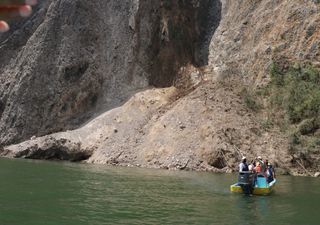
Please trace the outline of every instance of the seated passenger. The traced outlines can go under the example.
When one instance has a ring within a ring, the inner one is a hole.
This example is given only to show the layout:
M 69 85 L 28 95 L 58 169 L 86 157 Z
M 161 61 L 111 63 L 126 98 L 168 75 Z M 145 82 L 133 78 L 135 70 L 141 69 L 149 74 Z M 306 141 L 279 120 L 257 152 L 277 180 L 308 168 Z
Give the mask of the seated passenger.
M 262 171 L 262 169 L 259 161 L 258 163 L 257 161 L 256 166 L 254 169 L 256 173 L 261 173 Z
M 254 165 L 252 164 L 251 163 L 248 167 L 248 168 L 250 172 L 254 172 Z
M 257 158 L 257 162 L 259 162 L 261 169 L 261 173 L 265 172 L 266 168 L 265 162 L 263 161 L 261 156 L 258 156 Z

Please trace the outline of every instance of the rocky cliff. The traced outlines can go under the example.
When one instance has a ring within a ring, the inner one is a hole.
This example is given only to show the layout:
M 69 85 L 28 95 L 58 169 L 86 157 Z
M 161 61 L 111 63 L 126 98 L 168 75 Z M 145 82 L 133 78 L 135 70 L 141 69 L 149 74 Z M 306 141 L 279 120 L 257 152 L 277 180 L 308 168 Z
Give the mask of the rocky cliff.
M 2 156 L 42 159 L 55 159 L 124 165 L 176 169 L 190 169 L 212 171 L 230 171 L 235 169 L 242 154 L 252 159 L 258 155 L 268 158 L 285 172 L 297 174 L 310 174 L 320 170 L 319 158 L 320 146 L 316 144 L 311 152 L 292 151 L 289 132 L 301 121 L 293 123 L 285 130 L 276 123 L 266 128 L 266 118 L 286 115 L 284 109 L 277 108 L 270 113 L 270 106 L 272 77 L 269 73 L 273 64 L 279 64 L 281 74 L 285 74 L 291 64 L 309 64 L 318 72 L 320 31 L 319 4 L 313 1 L 299 0 L 295 1 L 203 0 L 172 1 L 128 0 L 123 1 L 43 0 L 31 18 L 15 23 L 10 33 L 0 36 L 0 142 L 3 147 L 1 151 Z M 319 134 L 317 127 L 312 133 L 312 140 L 318 140 Z M 263 91 L 268 94 L 257 95 Z

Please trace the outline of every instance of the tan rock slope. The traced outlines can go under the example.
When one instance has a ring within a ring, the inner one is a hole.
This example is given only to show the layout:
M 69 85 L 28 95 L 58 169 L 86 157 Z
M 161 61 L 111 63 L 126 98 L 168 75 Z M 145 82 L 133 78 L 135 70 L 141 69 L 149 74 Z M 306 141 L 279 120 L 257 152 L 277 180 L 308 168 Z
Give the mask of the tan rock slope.
M 0 37 L 0 143 L 4 146 L 1 152 L 2 156 L 41 159 L 56 159 L 116 165 L 176 169 L 188 169 L 210 171 L 230 171 L 236 169 L 242 154 L 252 159 L 258 155 L 268 158 L 277 166 L 294 174 L 309 174 L 319 171 L 319 154 L 314 152 L 312 163 L 296 160 L 288 150 L 288 136 L 276 127 L 267 130 L 263 128 L 264 110 L 257 112 L 247 107 L 243 90 L 262 88 L 270 82 L 269 69 L 274 59 L 283 58 L 293 61 L 310 61 L 316 65 L 319 61 L 320 28 L 319 4 L 306 0 L 288 1 L 213 0 L 172 2 L 168 1 L 109 1 L 59 0 L 55 1 L 44 1 L 32 18 L 16 23 L 16 29 L 9 34 Z

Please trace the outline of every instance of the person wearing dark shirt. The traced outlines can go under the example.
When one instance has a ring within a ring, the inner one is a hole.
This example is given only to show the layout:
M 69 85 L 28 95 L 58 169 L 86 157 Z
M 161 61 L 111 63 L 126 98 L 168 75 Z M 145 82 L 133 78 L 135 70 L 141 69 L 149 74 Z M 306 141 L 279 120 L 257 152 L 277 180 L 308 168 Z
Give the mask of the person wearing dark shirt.
M 242 172 L 249 171 L 248 165 L 247 165 L 246 161 L 246 157 L 242 157 L 242 160 L 240 164 L 239 165 L 239 172 Z
M 272 182 L 274 180 L 275 176 L 275 172 L 273 167 L 269 162 L 268 164 L 266 173 L 267 175 L 267 179 L 268 183 Z

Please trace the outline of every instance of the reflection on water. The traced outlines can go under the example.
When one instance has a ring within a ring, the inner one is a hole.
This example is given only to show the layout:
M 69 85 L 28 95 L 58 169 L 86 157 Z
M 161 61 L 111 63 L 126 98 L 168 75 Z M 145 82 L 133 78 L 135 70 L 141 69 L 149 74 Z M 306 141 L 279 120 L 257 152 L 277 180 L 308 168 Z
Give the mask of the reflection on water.
M 76 225 L 88 224 L 92 225 L 113 224 L 251 224 L 319 224 L 318 206 L 320 199 L 320 179 L 295 177 L 279 177 L 275 193 L 270 196 L 262 197 L 254 196 L 250 197 L 229 193 L 229 186 L 236 180 L 236 175 L 221 175 L 204 173 L 184 172 L 175 172 L 162 170 L 122 168 L 118 168 L 94 165 L 89 165 L 0 159 L 0 225 L 38 225 L 55 225 L 59 224 Z

